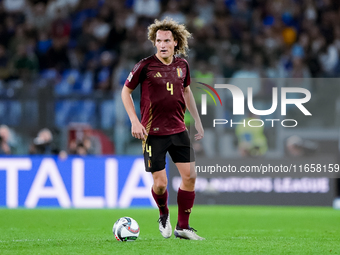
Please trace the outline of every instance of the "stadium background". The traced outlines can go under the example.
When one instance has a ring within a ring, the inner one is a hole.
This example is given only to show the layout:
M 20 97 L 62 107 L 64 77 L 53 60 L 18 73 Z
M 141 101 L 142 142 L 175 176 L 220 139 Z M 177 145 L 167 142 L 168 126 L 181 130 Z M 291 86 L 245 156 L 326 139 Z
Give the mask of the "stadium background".
M 0 205 L 11 207 L 59 206 L 66 207 L 127 207 L 131 205 L 154 205 L 148 191 L 151 179 L 141 171 L 142 165 L 140 161 L 141 145 L 130 135 L 130 124 L 120 99 L 120 92 L 126 78 L 136 62 L 154 53 L 152 45 L 147 39 L 147 27 L 156 18 L 170 17 L 186 25 L 194 37 L 189 43 L 190 50 L 188 58 L 193 82 L 202 81 L 211 85 L 219 81 L 236 85 L 240 78 L 247 78 L 251 82 L 254 93 L 254 104 L 266 106 L 271 102 L 271 88 L 289 86 L 302 87 L 311 91 L 313 100 L 307 104 L 314 117 L 306 119 L 301 116 L 298 109 L 290 109 L 286 118 L 298 119 L 300 125 L 292 131 L 276 126 L 272 128 L 265 126 L 266 147 L 259 159 L 263 162 L 291 162 L 308 163 L 312 162 L 338 163 L 340 108 L 338 77 L 340 73 L 340 28 L 339 21 L 340 5 L 338 1 L 324 0 L 278 0 L 274 1 L 258 0 L 210 0 L 184 1 L 131 0 L 123 1 L 71 0 L 1 0 L 0 5 L 0 112 L 1 135 Z M 339 185 L 335 178 L 328 178 L 328 191 L 292 191 L 287 194 L 269 194 L 257 191 L 234 190 L 229 192 L 207 189 L 198 192 L 197 202 L 203 204 L 249 204 L 330 205 L 339 194 Z M 220 162 L 231 159 L 236 165 L 246 161 L 250 165 L 254 163 L 254 155 L 241 155 L 236 128 L 225 128 L 214 131 L 208 128 L 211 119 L 202 117 L 206 132 L 204 141 L 194 145 L 201 161 Z M 226 93 L 224 108 L 207 107 L 215 114 L 227 118 L 232 114 L 232 105 Z M 175 186 L 176 174 L 170 170 L 170 202 L 175 204 Z M 40 140 L 39 131 L 48 129 L 52 132 L 52 140 Z M 14 171 L 11 167 L 14 161 L 25 164 Z M 139 178 L 130 180 L 128 174 L 137 170 Z M 137 89 L 134 93 L 137 112 L 139 105 Z M 116 191 L 108 191 L 107 185 L 117 185 Z M 124 186 L 133 190 L 131 194 L 124 193 Z M 19 157 L 12 162 L 8 155 Z M 35 192 L 31 190 L 35 183 Z M 48 191 L 52 186 L 53 192 Z

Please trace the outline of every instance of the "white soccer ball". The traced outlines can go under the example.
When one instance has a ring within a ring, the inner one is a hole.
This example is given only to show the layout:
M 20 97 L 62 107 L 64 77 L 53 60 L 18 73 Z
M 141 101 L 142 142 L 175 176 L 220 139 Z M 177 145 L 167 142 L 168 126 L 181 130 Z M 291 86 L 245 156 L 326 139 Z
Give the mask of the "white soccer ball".
M 122 217 L 115 222 L 112 229 L 114 237 L 119 241 L 125 242 L 126 241 L 134 241 L 138 238 L 140 231 L 138 223 L 133 219 L 130 217 Z

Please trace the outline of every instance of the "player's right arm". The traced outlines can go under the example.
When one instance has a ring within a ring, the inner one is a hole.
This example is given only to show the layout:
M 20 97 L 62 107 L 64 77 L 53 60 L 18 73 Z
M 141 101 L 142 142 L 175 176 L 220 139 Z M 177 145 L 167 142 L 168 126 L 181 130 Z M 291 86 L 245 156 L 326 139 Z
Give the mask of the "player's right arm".
M 143 140 L 145 140 L 145 137 L 147 134 L 145 127 L 141 124 L 136 113 L 133 101 L 131 94 L 134 91 L 126 86 L 123 86 L 122 92 L 121 95 L 124 106 L 127 112 L 131 122 L 132 127 L 131 128 L 131 132 L 133 137 Z

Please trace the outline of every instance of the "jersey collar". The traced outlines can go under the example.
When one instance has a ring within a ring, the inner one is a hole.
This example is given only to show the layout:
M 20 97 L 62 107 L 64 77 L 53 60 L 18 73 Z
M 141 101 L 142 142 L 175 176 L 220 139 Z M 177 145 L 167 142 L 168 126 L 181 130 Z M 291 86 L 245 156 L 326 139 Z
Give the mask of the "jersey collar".
M 157 61 L 158 61 L 162 64 L 166 66 L 170 66 L 171 65 L 175 62 L 175 58 L 176 58 L 174 54 L 173 57 L 173 58 L 171 63 L 169 64 L 165 64 L 155 55 L 157 54 L 152 55 L 155 56 L 153 57 L 157 59 Z

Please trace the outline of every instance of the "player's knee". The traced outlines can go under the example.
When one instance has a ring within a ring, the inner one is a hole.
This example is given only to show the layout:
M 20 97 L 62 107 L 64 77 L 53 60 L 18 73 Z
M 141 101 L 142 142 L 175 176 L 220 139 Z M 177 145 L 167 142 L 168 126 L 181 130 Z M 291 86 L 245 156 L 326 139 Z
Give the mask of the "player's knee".
M 166 179 L 162 179 L 160 180 L 156 180 L 154 183 L 154 191 L 158 194 L 163 194 L 165 191 L 167 187 L 167 181 Z
M 183 184 L 188 187 L 193 187 L 195 186 L 196 178 L 191 176 L 183 176 L 182 179 Z
M 157 186 L 155 187 L 154 188 L 154 192 L 159 195 L 164 194 L 164 193 L 166 190 L 166 186 L 160 186 L 162 187 Z

